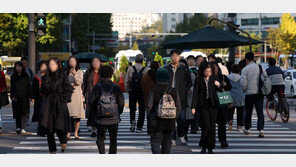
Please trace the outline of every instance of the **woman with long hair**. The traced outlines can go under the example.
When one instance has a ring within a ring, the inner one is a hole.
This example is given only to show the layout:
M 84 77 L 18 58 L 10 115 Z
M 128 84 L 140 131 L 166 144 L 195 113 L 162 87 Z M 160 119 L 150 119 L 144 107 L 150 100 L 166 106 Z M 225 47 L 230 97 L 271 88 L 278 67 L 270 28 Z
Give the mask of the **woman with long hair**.
M 67 104 L 72 123 L 74 124 L 74 135 L 75 139 L 79 139 L 78 134 L 78 132 L 80 124 L 80 119 L 86 118 L 85 117 L 83 105 L 82 88 L 81 86 L 83 82 L 83 73 L 80 69 L 78 60 L 73 56 L 71 56 L 68 60 L 68 66 L 66 70 L 66 73 L 68 77 L 70 83 L 74 90 L 71 97 L 71 102 Z M 68 133 L 67 138 L 70 139 L 70 133 Z
M 90 112 L 89 98 L 93 88 L 98 82 L 99 84 L 100 78 L 99 72 L 101 65 L 101 59 L 100 61 L 99 57 L 94 57 L 91 62 L 91 66 L 90 67 L 85 73 L 83 77 L 83 94 L 85 98 L 86 104 L 86 117 L 88 118 L 87 125 L 87 126 L 91 126 L 91 133 L 92 131 L 91 137 L 95 137 L 97 136 L 95 131 L 96 129 L 96 120 L 94 119 L 89 119 L 91 118 L 95 118 L 89 116 Z
M 50 153 L 55 154 L 57 149 L 56 148 L 55 136 L 53 135 L 56 133 L 61 145 L 61 150 L 63 154 L 67 146 L 67 137 L 66 139 L 67 132 L 69 132 L 71 128 L 71 121 L 68 110 L 67 103 L 71 100 L 71 96 L 73 91 L 73 89 L 68 79 L 68 76 L 61 71 L 60 67 L 60 63 L 59 59 L 55 58 L 51 58 L 48 62 L 48 72 L 44 77 L 44 81 L 42 82 L 41 89 L 41 93 L 43 97 L 42 100 L 43 102 L 41 110 L 39 122 L 38 135 L 44 136 L 46 133 Z
M 26 73 L 21 62 L 19 62 L 19 61 L 15 63 L 14 69 L 14 73 L 12 74 L 10 82 L 11 82 L 11 91 L 10 95 L 12 102 L 13 116 L 16 120 L 16 132 L 20 134 L 21 133 L 25 133 L 26 115 L 29 115 L 30 111 L 29 109 L 30 107 L 30 89 L 31 85 L 29 77 Z
M 217 91 L 220 84 L 215 78 L 213 75 L 213 69 L 208 62 L 202 62 L 202 63 L 199 69 L 199 74 L 195 81 L 194 88 L 192 104 L 191 109 L 192 107 L 192 113 L 195 114 L 196 110 L 198 110 L 202 124 L 201 130 L 202 130 L 201 138 L 199 144 L 200 147 L 202 147 L 201 154 L 205 154 L 207 148 L 209 154 L 213 154 L 213 150 L 215 147 L 215 126 L 217 115 L 217 110 L 215 100 L 215 96 Z
M 218 111 L 217 117 L 218 131 L 218 137 L 221 144 L 220 147 L 223 148 L 228 147 L 228 144 L 226 138 L 226 130 L 227 116 L 228 108 L 224 106 L 219 106 L 217 107 Z M 223 74 L 221 70 L 216 62 L 211 62 L 210 64 L 214 70 L 213 75 L 216 79 L 217 81 L 221 83 L 221 84 L 219 87 L 219 91 L 230 91 L 232 87 L 230 82 L 227 76 Z
M 42 104 L 41 86 L 42 80 L 47 71 L 47 66 L 46 62 L 40 62 L 38 66 L 38 72 L 35 76 L 33 80 L 31 90 L 31 94 L 30 96 L 31 100 L 34 104 L 34 113 L 32 118 L 32 122 L 38 122 L 39 120 L 39 116 Z
M 159 69 L 160 65 L 157 61 L 152 61 L 150 64 L 150 68 L 147 72 L 147 73 L 144 74 L 142 80 L 142 84 L 144 100 L 144 104 L 147 105 L 148 94 L 152 87 L 154 86 L 156 82 L 155 78 L 157 70 Z

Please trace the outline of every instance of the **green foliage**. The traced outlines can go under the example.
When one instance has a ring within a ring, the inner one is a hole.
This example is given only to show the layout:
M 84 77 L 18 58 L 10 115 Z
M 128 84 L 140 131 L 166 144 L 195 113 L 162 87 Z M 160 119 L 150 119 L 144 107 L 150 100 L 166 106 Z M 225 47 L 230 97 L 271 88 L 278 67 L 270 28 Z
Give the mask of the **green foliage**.
M 250 49 L 249 45 L 245 46 L 241 46 L 241 50 L 243 55 L 247 52 L 251 51 L 250 50 Z M 261 40 L 260 33 L 258 36 L 257 34 L 253 32 L 253 33 L 250 34 L 250 35 L 252 39 Z M 258 52 L 258 48 L 259 49 L 261 45 L 252 45 L 252 52 Z M 241 35 L 246 36 L 244 37 L 248 37 L 246 34 L 242 33 Z
M 159 62 L 162 67 L 163 67 L 164 63 L 163 62 L 162 56 L 157 53 L 159 52 L 156 52 L 156 54 L 154 58 L 154 62 L 155 61 Z
M 72 14 L 72 35 L 73 39 L 77 42 L 78 50 L 78 52 L 87 52 L 88 50 L 88 46 L 92 46 L 92 38 L 91 36 L 87 36 L 89 32 L 91 35 L 93 31 L 97 34 L 101 33 L 102 34 L 111 34 L 112 32 L 112 22 L 110 21 L 111 17 L 111 13 L 88 13 L 90 14 L 84 13 L 74 13 L 76 14 Z M 105 43 L 104 41 L 96 41 L 95 45 L 99 45 L 103 47 L 104 47 Z M 105 38 L 107 37 L 100 36 L 95 37 L 98 38 Z
M 136 41 L 133 43 L 132 50 L 139 50 L 139 48 L 137 43 Z
M 122 56 L 120 60 L 120 64 L 118 65 L 120 65 L 119 70 L 122 74 L 126 74 L 126 70 L 129 64 L 129 63 L 128 59 L 124 56 Z

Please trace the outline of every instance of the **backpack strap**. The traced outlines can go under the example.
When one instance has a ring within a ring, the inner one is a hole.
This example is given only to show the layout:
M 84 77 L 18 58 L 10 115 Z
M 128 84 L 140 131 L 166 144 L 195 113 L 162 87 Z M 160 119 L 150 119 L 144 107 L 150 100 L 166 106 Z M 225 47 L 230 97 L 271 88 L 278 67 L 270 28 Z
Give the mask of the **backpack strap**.
M 144 69 L 145 71 L 145 66 L 144 68 L 143 66 L 139 73 L 143 73 Z
M 111 93 L 114 89 L 115 85 L 114 83 L 109 90 L 108 93 L 111 94 Z
M 134 70 L 134 72 L 138 73 L 135 66 L 132 66 Z
M 258 67 L 259 65 L 260 76 L 263 72 L 262 67 L 259 63 Z

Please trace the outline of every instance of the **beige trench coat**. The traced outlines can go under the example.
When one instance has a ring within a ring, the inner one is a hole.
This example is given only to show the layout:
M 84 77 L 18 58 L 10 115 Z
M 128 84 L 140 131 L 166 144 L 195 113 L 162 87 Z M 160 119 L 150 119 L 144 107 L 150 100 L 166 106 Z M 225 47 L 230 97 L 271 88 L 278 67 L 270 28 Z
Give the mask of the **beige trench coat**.
M 85 118 L 85 114 L 83 104 L 83 97 L 82 90 L 81 86 L 83 82 L 83 72 L 80 70 L 78 70 L 74 76 L 71 72 L 69 75 L 69 80 L 71 84 L 74 83 L 74 90 L 72 94 L 71 101 L 71 102 L 67 104 L 70 116 L 71 117 L 75 118 L 79 118 L 83 119 Z

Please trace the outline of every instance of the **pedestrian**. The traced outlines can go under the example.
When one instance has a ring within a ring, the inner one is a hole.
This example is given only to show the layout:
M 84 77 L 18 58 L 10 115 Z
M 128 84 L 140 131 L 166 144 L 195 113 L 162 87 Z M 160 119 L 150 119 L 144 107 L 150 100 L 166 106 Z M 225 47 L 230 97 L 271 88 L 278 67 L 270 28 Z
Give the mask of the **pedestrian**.
M 229 76 L 229 72 L 227 67 L 222 64 L 222 60 L 223 62 L 222 58 L 218 57 L 217 56 L 216 61 L 218 65 L 221 70 L 222 74 L 227 76 L 228 74 Z
M 226 64 L 226 67 L 229 73 L 229 75 L 232 71 L 232 67 L 234 64 L 234 62 L 230 60 L 230 62 L 229 60 Z
M 68 77 L 69 81 L 71 85 L 74 90 L 71 97 L 71 102 L 67 103 L 68 108 L 71 119 L 72 123 L 73 121 L 74 128 L 72 128 L 74 131 L 74 136 L 77 141 L 79 139 L 78 132 L 80 124 L 80 119 L 84 119 L 85 117 L 84 109 L 83 104 L 82 85 L 83 81 L 83 73 L 80 69 L 78 60 L 74 56 L 70 56 L 68 60 L 68 66 L 66 70 L 66 73 Z M 67 135 L 67 140 L 71 139 L 70 134 L 69 132 Z
M 1 108 L 1 107 L 7 105 L 2 103 L 4 102 L 4 101 L 6 97 L 8 97 L 7 93 L 6 80 L 4 73 L 3 73 L 1 65 L 0 66 L 0 110 Z M 2 127 L 2 123 L 0 123 L 0 134 L 4 133 L 3 132 Z
M 264 131 L 263 133 L 264 125 L 263 103 L 264 96 L 262 94 L 261 88 L 260 88 L 262 84 L 259 85 L 260 73 L 260 66 L 254 62 L 255 58 L 254 59 L 254 54 L 251 52 L 245 53 L 246 63 L 247 64 L 245 68 L 243 68 L 241 76 L 241 84 L 243 88 L 243 90 L 246 96 L 245 97 L 245 107 L 246 111 L 245 124 L 244 134 L 249 135 L 251 126 L 251 122 L 253 110 L 253 106 L 255 106 L 256 111 L 258 120 L 257 121 L 257 129 L 259 132 L 259 137 L 264 137 Z M 262 71 L 264 75 L 267 75 L 263 67 Z
M 39 122 L 39 126 L 37 134 L 41 136 L 47 135 L 47 139 L 48 143 L 49 151 L 51 154 L 55 154 L 57 150 L 56 146 L 55 137 L 55 132 L 57 136 L 61 145 L 61 152 L 63 153 L 67 146 L 67 132 L 69 132 L 71 128 L 71 120 L 69 114 L 68 108 L 67 107 L 67 103 L 71 100 L 71 96 L 73 91 L 73 89 L 68 79 L 68 76 L 64 73 L 62 71 L 59 64 L 60 60 L 56 58 L 50 58 L 48 62 L 48 71 L 45 75 L 41 85 L 42 103 Z
M 168 65 L 165 68 L 169 71 L 170 81 L 169 79 L 170 87 L 171 87 L 177 91 L 180 99 L 181 106 L 181 110 L 179 115 L 177 119 L 177 134 L 174 131 L 173 138 L 173 145 L 175 145 L 177 136 L 180 138 L 182 144 L 186 144 L 185 136 L 186 134 L 186 110 L 188 107 L 188 101 L 187 97 L 189 92 L 192 85 L 189 69 L 186 66 L 181 64 L 180 61 L 181 57 L 180 56 L 182 52 L 181 50 L 175 49 L 177 50 L 173 50 L 170 52 L 170 56 L 172 63 Z
M 195 81 L 194 88 L 192 104 L 191 109 L 192 107 L 192 112 L 194 115 L 197 109 L 199 111 L 200 119 L 202 120 L 202 124 L 201 128 L 202 132 L 201 137 L 199 144 L 200 147 L 202 147 L 201 154 L 205 154 L 208 148 L 208 154 L 213 154 L 213 150 L 215 147 L 215 141 L 216 143 L 215 134 L 215 126 L 217 115 L 217 110 L 215 100 L 216 93 L 218 90 L 218 86 L 220 85 L 219 81 L 215 80 L 216 77 L 213 76 L 214 69 L 210 65 L 208 62 L 203 62 L 200 67 L 199 72 L 199 74 Z
M 187 61 L 190 74 L 192 83 L 192 87 L 191 87 L 189 92 L 188 95 L 188 106 L 189 106 L 187 110 L 187 115 L 191 116 L 192 112 L 191 111 L 191 106 L 193 95 L 194 83 L 196 78 L 198 74 L 198 69 L 195 65 L 195 61 L 196 59 L 193 55 L 187 57 Z M 197 134 L 197 132 L 199 129 L 198 115 L 198 111 L 193 115 L 193 119 L 190 120 L 187 125 L 187 129 L 189 129 L 189 125 L 191 126 L 191 130 L 190 133 L 193 134 Z M 201 62 L 200 59 L 201 60 L 203 60 L 202 56 L 201 59 L 199 56 L 199 66 Z
M 218 112 L 217 113 L 218 134 L 218 137 L 221 144 L 220 145 L 221 148 L 229 147 L 228 146 L 226 135 L 226 129 L 228 106 L 222 106 L 218 105 L 217 108 Z M 218 82 L 222 84 L 219 86 L 219 90 L 220 92 L 225 91 L 230 91 L 231 89 L 231 84 L 229 80 L 226 75 L 224 75 L 219 67 L 217 62 L 210 62 L 210 65 L 213 67 L 214 71 L 213 75 Z
M 105 145 L 104 141 L 106 137 L 106 132 L 108 129 L 110 142 L 109 150 L 109 154 L 117 154 L 117 142 L 118 124 L 120 121 L 120 114 L 122 114 L 124 107 L 124 102 L 125 102 L 123 94 L 121 91 L 120 87 L 112 82 L 111 79 L 114 71 L 112 67 L 107 65 L 101 66 L 100 75 L 101 79 L 99 83 L 95 85 L 93 89 L 89 98 L 90 110 L 90 117 L 96 120 L 98 134 L 96 143 L 100 154 L 105 154 Z
M 83 90 L 83 94 L 85 98 L 86 106 L 86 118 L 88 118 L 87 125 L 91 127 L 91 137 L 96 137 L 97 135 L 95 131 L 96 129 L 96 121 L 94 120 L 89 119 L 89 110 L 90 112 L 89 103 L 89 98 L 93 88 L 100 80 L 99 70 L 100 70 L 101 65 L 101 61 L 98 57 L 94 57 L 91 62 L 90 68 L 87 70 L 86 71 L 83 77 L 83 87 L 82 85 Z
M 34 112 L 32 118 L 32 122 L 37 122 L 39 121 L 39 117 L 41 109 L 42 103 L 41 87 L 43 78 L 47 71 L 47 66 L 46 62 L 40 62 L 38 66 L 38 72 L 35 76 L 31 87 L 31 91 L 30 98 L 31 100 L 34 104 Z
M 208 54 L 208 62 L 215 62 L 216 60 L 216 56 L 214 54 L 210 54 L 209 56 Z
M 146 72 L 147 70 L 146 68 L 142 66 L 143 60 L 144 62 L 144 57 L 142 54 L 138 54 L 135 58 L 135 65 L 128 68 L 126 75 L 125 84 L 126 90 L 129 94 L 129 98 L 130 118 L 130 122 L 131 126 L 130 131 L 135 131 L 135 129 L 136 125 L 137 127 L 136 133 L 142 133 L 143 131 L 142 129 L 144 124 L 145 116 L 145 108 L 142 83 L 141 85 L 143 76 Z M 138 118 L 137 125 L 135 120 L 137 107 L 137 102 L 138 104 L 139 115 Z
M 156 73 L 160 66 L 158 62 L 156 61 L 152 61 L 150 64 L 150 69 L 143 75 L 142 82 L 143 91 L 144 101 L 145 106 L 147 106 L 147 104 L 148 94 L 152 87 L 155 85 L 156 81 L 155 79 Z
M 201 64 L 204 60 L 205 59 L 202 55 L 198 55 L 196 58 L 196 64 L 197 72 L 199 69 Z M 198 75 L 198 72 L 197 73 Z
M 21 60 L 21 62 L 23 66 L 24 70 L 28 76 L 30 81 L 30 83 L 31 85 L 34 79 L 35 74 L 33 72 L 28 66 L 28 58 L 24 57 L 22 57 Z M 30 115 L 29 112 L 27 116 L 26 114 L 26 125 L 29 126 L 29 117 Z
M 267 75 L 270 77 L 272 87 L 271 92 L 268 96 L 268 100 L 271 101 L 272 101 L 274 97 L 273 96 L 276 92 L 280 98 L 283 97 L 285 89 L 284 74 L 282 70 L 278 67 L 276 65 L 276 60 L 273 58 L 269 58 L 268 62 L 269 66 L 266 70 Z
M 241 77 L 240 72 L 241 74 L 241 69 L 239 65 L 233 65 L 231 68 L 232 73 L 228 76 L 227 76 L 230 82 L 232 87 L 230 91 L 230 94 L 233 100 L 233 105 L 232 107 L 228 109 L 228 130 L 231 131 L 232 129 L 233 121 L 233 117 L 235 109 L 236 109 L 237 117 L 237 131 L 241 133 L 244 128 L 244 114 L 245 98 L 245 94 L 243 93 L 243 89 L 241 83 Z
M 11 76 L 10 83 L 11 81 L 11 90 L 10 95 L 12 102 L 13 116 L 16 120 L 16 132 L 20 134 L 21 133 L 25 133 L 26 118 L 28 114 L 29 116 L 30 110 L 30 86 L 31 88 L 30 80 L 28 76 L 25 72 L 22 63 L 18 61 L 18 62 L 15 63 L 14 68 L 14 72 Z
M 169 73 L 167 69 L 161 68 L 157 70 L 155 79 L 157 83 L 153 87 L 149 92 L 147 108 L 147 118 L 148 132 L 150 135 L 150 142 L 153 155 L 154 154 L 168 154 L 171 152 L 172 140 L 172 134 L 175 128 L 175 123 L 181 109 L 180 99 L 179 98 L 176 89 L 171 89 L 169 85 Z M 163 97 L 165 94 L 170 96 L 173 100 L 173 104 L 168 102 L 169 106 L 173 106 L 176 115 L 172 118 L 161 118 L 158 114 L 161 109 L 166 111 L 165 107 L 164 109 L 165 97 Z

